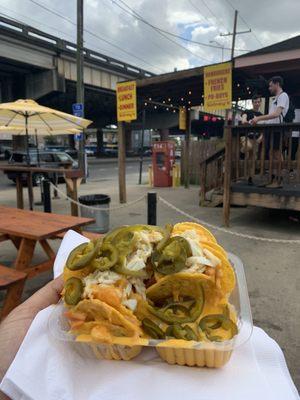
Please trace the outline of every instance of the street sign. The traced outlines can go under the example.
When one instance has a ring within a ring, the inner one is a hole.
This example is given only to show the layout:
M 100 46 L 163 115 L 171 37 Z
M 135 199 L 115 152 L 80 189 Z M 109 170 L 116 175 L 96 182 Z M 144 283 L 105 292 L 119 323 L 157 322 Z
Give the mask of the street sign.
M 204 111 L 209 112 L 213 112 L 217 110 L 230 109 L 232 108 L 232 62 L 224 63 L 206 67 L 204 67 Z
M 83 133 L 81 132 L 82 133 L 78 133 L 74 135 L 74 139 L 78 141 L 82 140 L 83 138 Z
M 187 118 L 186 109 L 182 107 L 179 107 L 179 129 L 182 130 L 186 130 L 186 120 Z
M 73 115 L 77 116 L 78 117 L 83 117 L 83 112 L 84 108 L 82 103 L 76 103 L 72 104 L 72 109 Z
M 137 119 L 137 112 L 136 89 L 136 82 L 134 81 L 127 82 L 117 83 L 116 92 L 117 90 L 117 121 L 131 121 Z

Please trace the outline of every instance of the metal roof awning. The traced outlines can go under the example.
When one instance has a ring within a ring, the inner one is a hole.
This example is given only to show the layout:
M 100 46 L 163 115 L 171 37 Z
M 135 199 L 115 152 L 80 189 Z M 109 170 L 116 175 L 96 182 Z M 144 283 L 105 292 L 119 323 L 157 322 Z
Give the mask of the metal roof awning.
M 233 101 L 244 100 L 250 99 L 254 93 L 258 93 L 264 96 L 268 96 L 267 80 L 274 75 L 280 75 L 284 78 L 286 91 L 293 97 L 298 97 L 295 102 L 300 104 L 300 35 L 273 45 L 235 58 L 233 72 Z M 195 106 L 200 106 L 203 102 L 203 81 L 204 67 L 202 66 L 186 70 L 173 72 L 137 80 L 137 91 L 140 102 L 155 102 L 171 106 L 184 106 L 187 108 Z

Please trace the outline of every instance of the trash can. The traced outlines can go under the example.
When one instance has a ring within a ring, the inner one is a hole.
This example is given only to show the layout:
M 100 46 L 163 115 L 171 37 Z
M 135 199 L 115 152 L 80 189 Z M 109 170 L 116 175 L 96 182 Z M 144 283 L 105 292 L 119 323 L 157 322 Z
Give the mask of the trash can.
M 80 208 L 81 216 L 88 218 L 94 218 L 96 222 L 94 224 L 90 224 L 85 227 L 86 230 L 99 233 L 104 233 L 108 232 L 109 228 L 109 204 L 111 200 L 108 195 L 100 194 L 95 194 L 91 195 L 85 195 L 79 197 L 79 202 L 82 204 Z M 98 210 L 84 207 L 85 205 L 95 207 L 100 209 Z

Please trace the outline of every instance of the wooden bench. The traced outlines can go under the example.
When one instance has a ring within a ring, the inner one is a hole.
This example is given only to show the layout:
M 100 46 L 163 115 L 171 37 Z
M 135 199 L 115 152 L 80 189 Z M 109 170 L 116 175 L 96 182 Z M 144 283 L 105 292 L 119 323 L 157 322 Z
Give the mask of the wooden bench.
M 9 236 L 5 234 L 0 234 L 0 242 L 3 242 L 9 240 Z
M 87 231 L 81 231 L 83 232 L 78 232 L 82 235 L 86 237 L 91 240 L 93 240 L 101 238 L 103 235 L 103 234 Z M 62 232 L 55 235 L 54 239 L 63 239 L 63 238 L 66 233 L 67 232 Z
M 12 268 L 9 268 L 0 264 L 0 290 L 6 290 L 6 294 L 4 300 L 2 310 L 0 313 L 0 320 L 6 316 L 12 310 L 21 303 L 21 298 L 23 290 L 27 275 L 25 272 L 16 270 Z

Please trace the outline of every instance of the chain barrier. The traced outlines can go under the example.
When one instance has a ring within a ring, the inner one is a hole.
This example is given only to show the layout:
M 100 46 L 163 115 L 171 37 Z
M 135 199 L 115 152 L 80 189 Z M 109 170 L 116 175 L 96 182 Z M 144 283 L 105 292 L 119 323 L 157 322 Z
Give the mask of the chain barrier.
M 127 207 L 131 206 L 145 199 L 147 195 L 144 195 L 138 198 L 137 199 L 118 206 L 106 208 L 95 207 L 91 206 L 85 205 L 77 201 L 76 201 L 68 196 L 60 189 L 56 186 L 50 181 L 50 186 L 60 194 L 67 200 L 77 205 L 78 206 L 86 208 L 91 210 L 98 211 L 114 211 Z
M 158 196 L 158 201 L 180 214 L 197 223 L 204 225 L 213 230 L 221 232 L 246 239 L 255 240 L 266 242 L 274 243 L 295 244 L 300 244 L 300 239 L 284 239 L 268 238 L 245 234 L 229 230 L 225 228 L 214 225 L 207 222 L 191 215 L 180 209 L 169 202 L 160 196 Z M 67 200 L 77 205 L 91 210 L 100 211 L 113 211 L 117 210 L 134 205 L 143 200 L 147 197 L 147 194 L 143 195 L 135 200 L 122 205 L 113 207 L 105 208 L 101 208 L 85 205 L 73 199 L 68 196 L 60 189 L 51 182 L 50 181 L 50 186 L 59 193 Z
M 206 222 L 185 212 L 172 204 L 160 196 L 158 196 L 158 201 L 182 215 L 183 215 L 191 220 L 206 226 L 214 230 L 229 234 L 235 236 L 247 239 L 275 243 L 296 244 L 300 244 L 300 238 L 299 240 L 295 240 L 270 238 L 259 237 L 236 232 L 235 231 L 231 231 L 225 228 L 220 227 Z

